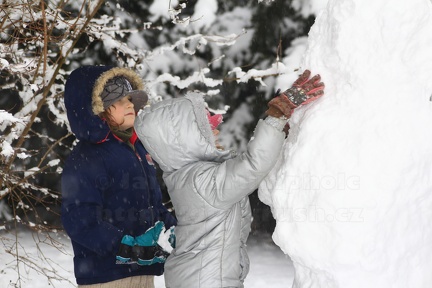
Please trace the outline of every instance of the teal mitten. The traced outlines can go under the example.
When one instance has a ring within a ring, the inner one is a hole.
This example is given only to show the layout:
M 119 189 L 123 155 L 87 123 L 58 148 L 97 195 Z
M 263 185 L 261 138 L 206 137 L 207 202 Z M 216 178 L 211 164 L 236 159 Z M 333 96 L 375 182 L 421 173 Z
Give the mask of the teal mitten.
M 164 263 L 166 259 L 167 255 L 160 247 L 157 242 L 161 233 L 164 229 L 164 223 L 161 221 L 157 221 L 154 226 L 149 229 L 143 234 L 135 238 L 135 242 L 137 246 L 137 251 L 138 257 L 137 263 L 140 265 L 151 265 L 157 263 Z
M 169 238 L 168 240 L 171 245 L 172 248 L 175 248 L 176 246 L 176 238 L 174 230 L 174 227 L 172 227 L 170 229 L 170 233 Z
M 129 235 L 124 235 L 121 241 L 121 243 L 118 251 L 116 257 L 116 263 L 119 264 L 130 264 L 134 262 L 131 258 L 132 258 L 133 254 L 133 248 L 135 244 L 135 238 Z
M 138 246 L 142 246 L 146 247 L 151 246 L 155 246 L 159 237 L 160 234 L 164 228 L 164 223 L 161 221 L 157 221 L 154 226 L 149 229 L 143 234 L 139 236 L 135 237 L 135 241 Z

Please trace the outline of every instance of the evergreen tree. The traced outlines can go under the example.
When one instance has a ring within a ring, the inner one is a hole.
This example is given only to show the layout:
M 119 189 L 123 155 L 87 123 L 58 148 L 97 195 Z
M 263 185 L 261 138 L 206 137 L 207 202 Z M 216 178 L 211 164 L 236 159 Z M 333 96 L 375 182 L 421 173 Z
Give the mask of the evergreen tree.
M 226 111 L 225 122 L 222 127 L 221 142 L 227 147 L 244 150 L 258 119 L 262 118 L 268 101 L 279 87 L 275 87 L 275 74 L 257 78 L 250 76 L 240 79 L 238 72 L 245 74 L 255 70 L 266 70 L 286 55 L 293 39 L 306 35 L 313 21 L 313 17 L 305 18 L 292 8 L 291 1 L 278 0 L 260 3 L 256 0 L 230 1 L 208 1 L 204 0 L 180 1 L 173 7 L 169 7 L 170 1 L 90 0 L 72 1 L 34 1 L 30 4 L 23 0 L 13 4 L 0 4 L 3 21 L 0 27 L 0 83 L 2 90 L 0 101 L 2 165 L 0 199 L 7 200 L 12 212 L 25 222 L 43 224 L 47 217 L 37 218 L 47 211 L 56 211 L 58 205 L 61 168 L 75 140 L 69 130 L 63 106 L 62 91 L 68 73 L 81 65 L 110 65 L 130 67 L 141 74 L 153 99 L 159 99 L 182 96 L 187 90 L 199 90 L 207 94 L 206 100 L 214 111 Z M 251 196 L 252 204 L 258 214 L 267 207 L 261 206 L 255 194 Z M 59 225 L 57 212 L 48 223 Z M 269 221 L 270 214 L 264 211 L 265 217 L 254 217 L 262 221 Z M 32 216 L 26 221 L 24 215 Z M 254 227 L 263 227 L 259 222 Z M 298 67 L 287 67 L 294 70 Z

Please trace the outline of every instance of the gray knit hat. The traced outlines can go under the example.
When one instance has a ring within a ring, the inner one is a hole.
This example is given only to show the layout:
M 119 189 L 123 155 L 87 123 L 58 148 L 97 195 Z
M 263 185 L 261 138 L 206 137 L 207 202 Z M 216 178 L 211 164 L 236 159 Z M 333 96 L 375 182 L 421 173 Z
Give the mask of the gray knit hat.
M 102 100 L 103 104 L 103 109 L 106 109 L 117 101 L 126 96 L 131 96 L 131 101 L 134 105 L 135 110 L 137 111 L 141 108 L 147 103 L 148 99 L 147 93 L 141 90 L 134 90 L 129 80 L 122 76 L 117 76 L 112 78 L 107 81 L 100 96 Z
M 114 67 L 101 74 L 95 82 L 92 93 L 92 109 L 94 114 L 98 115 L 115 102 L 123 97 L 130 95 L 136 112 L 146 105 L 148 100 L 148 95 L 146 92 L 142 78 L 134 71 L 128 68 Z

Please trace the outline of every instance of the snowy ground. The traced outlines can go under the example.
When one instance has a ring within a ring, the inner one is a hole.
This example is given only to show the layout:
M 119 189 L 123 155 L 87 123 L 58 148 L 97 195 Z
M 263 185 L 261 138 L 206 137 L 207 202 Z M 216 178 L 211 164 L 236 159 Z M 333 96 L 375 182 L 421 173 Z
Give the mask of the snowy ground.
M 54 287 L 60 287 L 65 288 L 76 287 L 73 274 L 72 257 L 72 249 L 66 235 L 62 232 L 49 234 L 38 233 L 20 230 L 18 234 L 18 251 L 19 271 L 17 271 L 17 258 L 12 255 L 16 255 L 16 239 L 14 234 L 6 233 L 0 233 L 0 257 L 1 261 L 0 268 L 0 287 L 4 288 L 9 287 L 39 288 Z M 245 288 L 266 287 L 278 288 L 291 287 L 293 279 L 293 267 L 291 262 L 272 241 L 270 236 L 250 236 L 248 243 L 248 248 L 251 264 L 250 273 L 245 282 Z M 163 277 L 156 277 L 155 284 L 156 288 L 165 287 Z

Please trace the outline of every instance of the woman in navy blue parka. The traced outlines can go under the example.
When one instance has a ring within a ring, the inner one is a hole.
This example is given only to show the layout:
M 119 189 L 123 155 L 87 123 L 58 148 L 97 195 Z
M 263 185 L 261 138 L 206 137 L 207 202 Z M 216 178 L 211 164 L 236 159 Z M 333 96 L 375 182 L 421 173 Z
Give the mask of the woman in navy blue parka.
M 74 269 L 78 285 L 105 284 L 97 287 L 154 287 L 153 275 L 162 275 L 164 262 L 170 250 L 163 245 L 160 238 L 173 240 L 173 227 L 177 222 L 162 204 L 161 193 L 152 159 L 136 136 L 133 127 L 136 111 L 148 101 L 141 78 L 134 72 L 128 69 L 103 66 L 84 66 L 72 72 L 65 86 L 65 103 L 71 130 L 79 141 L 73 149 L 65 165 L 62 176 L 62 219 L 64 227 L 71 239 L 74 252 Z

